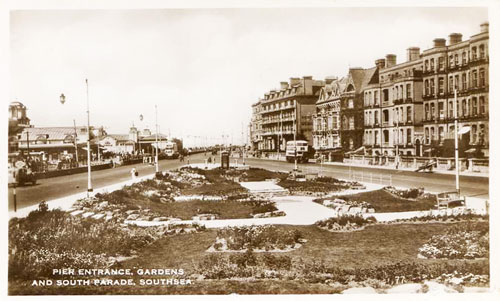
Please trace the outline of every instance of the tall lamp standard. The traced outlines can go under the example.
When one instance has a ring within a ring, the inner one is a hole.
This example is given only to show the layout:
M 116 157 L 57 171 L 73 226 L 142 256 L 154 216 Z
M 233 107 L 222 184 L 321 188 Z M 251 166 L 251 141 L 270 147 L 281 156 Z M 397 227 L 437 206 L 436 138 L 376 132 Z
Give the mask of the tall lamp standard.
M 86 86 L 87 108 L 87 155 L 88 177 L 88 181 L 87 198 L 90 197 L 90 192 L 92 192 L 93 191 L 91 178 L 91 159 L 90 150 L 91 152 L 90 145 L 90 119 L 89 102 L 88 83 L 88 79 L 85 79 Z M 60 99 L 60 101 L 63 105 L 65 102 L 65 95 L 61 94 Z
M 457 90 L 455 85 L 454 94 L 454 104 L 455 108 L 454 121 L 454 126 L 455 158 L 456 182 L 456 190 L 459 198 L 460 198 L 460 194 L 459 175 L 460 171 L 459 162 L 459 158 L 458 137 L 458 111 Z
M 159 173 L 158 156 L 159 145 L 158 144 L 158 130 L 157 113 L 157 105 L 155 105 L 155 114 L 156 132 L 156 138 L 155 136 L 156 144 L 155 162 L 156 175 L 157 174 Z

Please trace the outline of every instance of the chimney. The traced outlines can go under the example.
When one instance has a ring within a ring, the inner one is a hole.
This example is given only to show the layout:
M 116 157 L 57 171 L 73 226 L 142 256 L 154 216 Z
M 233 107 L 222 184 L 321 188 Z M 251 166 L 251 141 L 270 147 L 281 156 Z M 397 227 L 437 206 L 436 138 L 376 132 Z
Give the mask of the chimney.
M 407 50 L 407 61 L 412 61 L 417 60 L 420 56 L 420 48 L 418 47 L 409 47 Z
M 388 68 L 393 66 L 396 65 L 396 55 L 392 54 L 387 54 L 386 57 L 386 67 Z
M 280 82 L 280 89 L 284 90 L 282 89 L 287 89 L 288 87 L 288 82 L 284 81 L 286 82 Z
M 296 85 L 300 83 L 300 78 L 293 77 L 291 78 L 290 79 L 290 85 L 292 86 Z
M 329 76 L 325 78 L 325 83 L 327 84 L 331 84 L 333 81 L 337 80 L 337 77 L 335 76 Z
M 445 47 L 446 45 L 446 40 L 442 38 L 437 38 L 433 40 L 434 43 L 434 47 Z
M 449 45 L 453 45 L 458 43 L 462 41 L 462 34 L 458 33 L 451 33 L 449 36 Z
M 488 22 L 484 22 L 486 23 L 482 23 L 480 26 L 480 29 L 481 33 L 488 32 L 489 30 L 489 24 Z
M 376 67 L 380 69 L 386 68 L 385 67 L 385 59 L 383 58 L 379 59 L 378 58 L 375 62 Z
M 313 81 L 313 77 L 311 76 L 303 76 L 303 90 L 304 94 L 308 94 L 309 95 L 313 93 L 312 88 Z

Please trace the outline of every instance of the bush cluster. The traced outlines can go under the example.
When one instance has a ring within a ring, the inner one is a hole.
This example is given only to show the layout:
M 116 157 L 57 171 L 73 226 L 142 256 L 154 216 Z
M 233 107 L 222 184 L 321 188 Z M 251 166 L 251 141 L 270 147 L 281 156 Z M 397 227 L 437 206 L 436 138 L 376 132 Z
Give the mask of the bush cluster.
M 302 239 L 302 234 L 297 230 L 287 229 L 270 225 L 265 226 L 228 227 L 218 230 L 217 237 L 226 241 L 228 250 L 262 249 L 263 250 L 284 249 L 288 247 L 292 247 Z
M 47 211 L 42 209 L 31 212 L 26 218 L 9 220 L 9 275 L 15 278 L 26 279 L 41 276 L 50 276 L 53 268 L 84 267 L 99 268 L 109 264 L 108 260 L 109 256 L 128 256 L 137 250 L 152 242 L 162 234 L 157 227 L 145 228 L 133 226 L 124 227 L 113 221 L 104 221 L 87 218 L 74 217 L 66 212 L 58 210 Z

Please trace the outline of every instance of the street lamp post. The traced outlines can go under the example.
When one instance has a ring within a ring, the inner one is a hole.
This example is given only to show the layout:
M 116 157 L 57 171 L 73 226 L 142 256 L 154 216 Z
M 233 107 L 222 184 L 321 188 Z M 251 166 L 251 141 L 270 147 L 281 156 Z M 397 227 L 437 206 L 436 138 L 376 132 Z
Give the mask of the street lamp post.
M 155 105 L 155 114 L 156 132 L 156 138 L 155 136 L 156 144 L 155 162 L 155 166 L 156 174 L 160 173 L 159 172 L 158 157 L 159 144 L 158 146 L 158 130 L 157 113 L 157 105 Z
M 456 190 L 457 192 L 459 198 L 460 196 L 459 175 L 460 171 L 459 163 L 459 159 L 458 138 L 458 107 L 457 94 L 457 90 L 455 86 L 454 93 L 455 110 L 454 119 L 454 130 L 455 150 L 455 160 L 456 180 Z
M 87 109 L 87 157 L 88 175 L 88 179 L 87 198 L 91 197 L 90 196 L 90 193 L 93 191 L 91 177 L 91 157 L 90 150 L 91 152 L 90 145 L 90 119 L 89 102 L 88 81 L 88 79 L 85 79 L 86 87 Z M 65 95 L 61 93 L 60 97 L 60 101 L 63 105 L 65 102 Z M 76 126 L 74 122 L 75 128 L 76 130 Z
M 87 197 L 89 197 L 91 192 L 93 191 L 91 177 L 91 161 L 90 134 L 90 121 L 89 100 L 89 96 L 88 79 L 85 79 L 86 86 L 87 106 L 87 145 L 88 175 L 88 182 Z

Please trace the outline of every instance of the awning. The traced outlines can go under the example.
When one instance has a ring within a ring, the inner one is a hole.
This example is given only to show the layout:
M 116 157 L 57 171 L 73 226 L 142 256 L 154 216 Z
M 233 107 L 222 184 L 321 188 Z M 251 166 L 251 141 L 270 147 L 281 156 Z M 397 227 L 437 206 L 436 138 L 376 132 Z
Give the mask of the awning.
M 364 153 L 365 148 L 366 147 L 362 146 L 361 147 L 353 151 L 346 152 L 346 154 L 358 154 L 362 152 Z
M 466 150 L 465 153 L 474 153 L 478 150 L 476 148 L 473 148 Z

